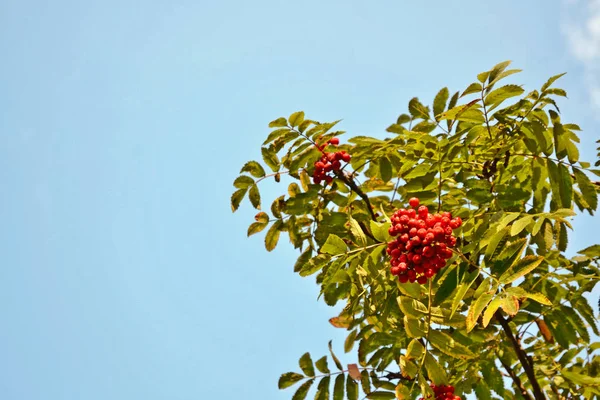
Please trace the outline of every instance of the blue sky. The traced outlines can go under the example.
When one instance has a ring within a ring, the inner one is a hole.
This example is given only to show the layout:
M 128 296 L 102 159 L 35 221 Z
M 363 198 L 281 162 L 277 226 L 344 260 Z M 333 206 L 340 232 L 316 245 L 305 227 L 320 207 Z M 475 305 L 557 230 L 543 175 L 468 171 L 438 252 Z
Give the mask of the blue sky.
M 7 400 L 102 399 L 290 399 L 292 392 L 279 392 L 275 384 L 280 373 L 297 368 L 297 358 L 308 349 L 316 356 L 325 355 L 330 338 L 340 356 L 344 334 L 326 322 L 336 311 L 316 301 L 317 289 L 313 279 L 302 279 L 291 272 L 296 253 L 284 243 L 272 253 L 265 253 L 260 236 L 246 239 L 245 233 L 254 213 L 248 205 L 232 216 L 229 203 L 232 182 L 244 161 L 257 158 L 270 120 L 303 109 L 308 117 L 324 121 L 343 118 L 342 128 L 354 134 L 381 135 L 414 95 L 429 103 L 439 88 L 464 89 L 478 73 L 507 58 L 524 71 L 517 79 L 529 89 L 538 88 L 551 74 L 569 72 L 558 84 L 569 92 L 569 100 L 561 102 L 564 119 L 582 125 L 583 157 L 593 160 L 598 129 L 600 34 L 600 7 L 598 1 L 555 1 L 455 2 L 263 1 L 53 1 L 4 0 L 0 4 L 0 157 L 0 251 L 2 262 L 0 270 L 0 397 Z M 593 244 L 598 218 L 577 217 L 569 251 Z M 264 187 L 266 199 L 284 187 Z M 344 355 L 343 362 L 354 362 L 353 355 Z

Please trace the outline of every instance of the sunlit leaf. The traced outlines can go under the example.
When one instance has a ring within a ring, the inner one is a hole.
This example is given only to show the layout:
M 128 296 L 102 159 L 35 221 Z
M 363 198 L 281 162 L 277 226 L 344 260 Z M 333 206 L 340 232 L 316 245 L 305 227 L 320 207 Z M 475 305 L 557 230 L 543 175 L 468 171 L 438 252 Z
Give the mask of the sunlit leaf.
M 343 240 L 334 234 L 330 234 L 327 239 L 324 245 L 321 247 L 320 252 L 325 254 L 338 255 L 346 253 L 347 249 L 347 246 Z

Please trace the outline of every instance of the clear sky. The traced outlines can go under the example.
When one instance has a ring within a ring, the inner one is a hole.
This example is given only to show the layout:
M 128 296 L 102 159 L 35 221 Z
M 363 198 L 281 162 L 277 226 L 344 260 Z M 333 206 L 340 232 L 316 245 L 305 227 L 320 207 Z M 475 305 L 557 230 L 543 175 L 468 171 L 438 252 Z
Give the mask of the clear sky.
M 245 239 L 246 228 L 255 213 L 247 203 L 232 216 L 229 203 L 233 180 L 246 160 L 257 158 L 270 120 L 301 109 L 311 118 L 325 121 L 343 118 L 342 128 L 354 134 L 381 135 L 414 95 L 429 103 L 439 88 L 464 89 L 479 73 L 508 58 L 525 71 L 514 81 L 536 89 L 552 74 L 569 72 L 558 84 L 569 92 L 569 99 L 561 102 L 564 120 L 582 125 L 583 158 L 595 158 L 593 141 L 599 137 L 600 89 L 600 7 L 597 1 L 398 1 L 214 1 L 156 0 L 54 1 L 4 0 L 0 2 L 0 290 L 0 399 L 14 400 L 290 399 L 292 393 L 275 387 L 280 373 L 297 368 L 297 358 L 308 349 L 316 357 L 326 354 L 330 338 L 340 356 L 344 333 L 326 323 L 336 311 L 318 301 L 314 278 L 303 279 L 291 272 L 296 253 L 285 242 L 271 254 L 263 249 L 261 236 Z M 597 241 L 597 217 L 579 217 L 569 248 L 571 253 Z M 285 188 L 263 186 L 266 199 Z M 351 354 L 342 356 L 344 362 L 355 361 Z

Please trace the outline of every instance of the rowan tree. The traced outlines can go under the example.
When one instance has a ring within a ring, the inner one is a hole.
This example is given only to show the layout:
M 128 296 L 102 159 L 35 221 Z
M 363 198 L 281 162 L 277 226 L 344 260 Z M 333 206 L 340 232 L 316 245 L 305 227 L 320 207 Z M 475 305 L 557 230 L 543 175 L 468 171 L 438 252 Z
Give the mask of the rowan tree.
M 345 353 L 355 351 L 357 362 L 344 366 L 333 352 L 313 362 L 309 352 L 299 358 L 300 371 L 284 373 L 278 382 L 281 389 L 294 386 L 293 400 L 303 400 L 315 385 L 315 399 L 358 399 L 361 391 L 367 399 L 418 398 L 457 399 L 474 392 L 479 399 L 551 399 L 600 398 L 600 342 L 593 342 L 590 333 L 599 334 L 593 309 L 587 299 L 600 278 L 600 244 L 580 250 L 575 258 L 566 256 L 571 220 L 578 213 L 594 214 L 598 205 L 598 169 L 579 158 L 579 125 L 562 121 L 556 98 L 566 97 L 566 91 L 552 86 L 562 74 L 551 77 L 539 89 L 526 93 L 522 86 L 504 83 L 504 79 L 518 72 L 505 61 L 478 75 L 477 80 L 455 94 L 443 87 L 434 98 L 430 108 L 415 97 L 408 102 L 408 112 L 387 128 L 390 137 L 344 136 L 345 132 L 335 130 L 338 122 L 323 123 L 306 118 L 302 111 L 270 122 L 272 130 L 262 145 L 262 162 L 250 161 L 243 166 L 231 199 L 233 212 L 247 195 L 254 208 L 262 210 L 259 183 L 288 181 L 287 191 L 273 201 L 268 211 L 260 211 L 246 233 L 250 236 L 265 230 L 265 250 L 274 250 L 283 231 L 299 254 L 293 270 L 302 277 L 315 276 L 323 301 L 330 306 L 343 303 L 343 311 L 329 322 L 348 332 L 344 345 Z

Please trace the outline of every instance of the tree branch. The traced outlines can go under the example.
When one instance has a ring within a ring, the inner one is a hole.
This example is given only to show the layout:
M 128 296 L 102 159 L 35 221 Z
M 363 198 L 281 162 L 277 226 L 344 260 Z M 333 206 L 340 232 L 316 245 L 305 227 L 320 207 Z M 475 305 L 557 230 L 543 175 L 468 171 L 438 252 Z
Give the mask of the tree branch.
M 546 398 L 538 382 L 530 359 L 514 335 L 506 319 L 502 315 L 499 310 L 495 312 L 495 317 L 499 322 L 510 341 L 520 361 L 532 387 L 535 400 L 545 400 Z
M 501 363 L 517 387 L 520 391 L 525 400 L 533 400 L 533 399 L 523 385 L 520 379 L 508 364 L 507 364 L 499 357 L 498 357 Z
M 352 179 L 341 172 L 337 173 L 338 178 L 348 185 L 366 204 L 368 210 L 374 222 L 378 220 L 372 208 L 369 197 L 360 189 Z

